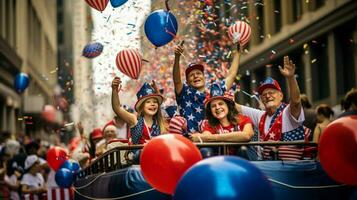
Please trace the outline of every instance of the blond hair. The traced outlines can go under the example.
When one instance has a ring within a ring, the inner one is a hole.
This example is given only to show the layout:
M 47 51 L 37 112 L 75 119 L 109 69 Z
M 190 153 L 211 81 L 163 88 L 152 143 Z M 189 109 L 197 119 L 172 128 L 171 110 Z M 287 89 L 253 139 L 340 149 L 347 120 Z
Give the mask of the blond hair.
M 160 128 L 160 134 L 163 134 L 167 132 L 167 128 L 168 126 L 162 115 L 160 105 L 157 101 L 158 105 L 158 109 L 157 112 L 153 117 L 154 121 L 158 121 L 157 122 Z M 143 108 L 145 104 L 145 103 L 149 98 L 145 100 L 144 100 L 142 104 L 139 106 L 138 111 L 138 116 L 142 116 L 144 114 L 144 110 Z

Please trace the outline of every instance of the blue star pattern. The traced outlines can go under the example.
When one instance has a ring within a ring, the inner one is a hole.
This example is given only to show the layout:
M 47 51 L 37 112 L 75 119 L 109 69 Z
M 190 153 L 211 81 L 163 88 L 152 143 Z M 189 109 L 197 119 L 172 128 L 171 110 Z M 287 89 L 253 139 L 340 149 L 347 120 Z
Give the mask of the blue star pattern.
M 134 144 L 139 144 L 141 139 L 143 135 L 143 129 L 145 125 L 144 124 L 144 118 L 141 116 L 140 116 L 137 123 L 134 127 L 130 128 L 130 131 L 133 145 Z M 154 123 L 152 126 L 152 131 L 149 133 L 151 137 L 154 137 L 160 135 L 160 128 L 156 122 L 155 120 Z
M 199 122 L 203 120 L 204 118 L 204 101 L 206 97 L 207 93 L 205 92 L 201 92 L 189 86 L 185 83 L 183 86 L 181 93 L 179 96 L 176 92 L 176 99 L 180 114 L 182 116 L 187 120 L 187 129 L 191 133 L 199 131 Z M 221 81 L 216 84 L 219 84 L 221 88 L 225 91 L 226 90 L 225 81 Z
M 134 127 L 130 128 L 130 131 L 132 139 L 132 143 L 135 144 L 139 144 L 140 139 L 142 136 L 142 134 L 144 123 L 143 117 L 139 118 L 139 119 L 137 123 Z
M 299 127 L 293 130 L 283 133 L 282 136 L 281 141 L 289 141 L 304 140 L 304 127 L 302 126 Z

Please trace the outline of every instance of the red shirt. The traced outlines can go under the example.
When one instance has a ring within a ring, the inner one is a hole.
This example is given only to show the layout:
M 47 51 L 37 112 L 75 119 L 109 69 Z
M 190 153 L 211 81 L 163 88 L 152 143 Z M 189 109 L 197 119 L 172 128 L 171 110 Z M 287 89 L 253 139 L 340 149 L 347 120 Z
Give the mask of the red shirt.
M 229 126 L 225 126 L 225 127 L 221 125 L 220 124 L 215 127 L 213 127 L 209 124 L 207 119 L 203 121 L 202 126 L 201 125 L 202 132 L 207 131 L 208 131 L 212 134 L 220 134 L 227 133 L 235 131 L 241 131 L 243 130 L 245 125 L 248 124 L 253 124 L 252 120 L 249 117 L 244 115 L 238 114 L 237 117 L 238 125 L 235 125 L 231 123 Z

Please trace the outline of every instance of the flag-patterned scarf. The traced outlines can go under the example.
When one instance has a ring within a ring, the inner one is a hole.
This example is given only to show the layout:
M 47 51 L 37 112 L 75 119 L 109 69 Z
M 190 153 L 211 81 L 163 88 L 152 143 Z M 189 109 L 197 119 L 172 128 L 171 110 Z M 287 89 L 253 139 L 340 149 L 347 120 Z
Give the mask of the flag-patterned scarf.
M 264 126 L 265 128 L 265 121 L 267 114 L 266 112 L 264 113 L 259 122 L 259 128 L 260 136 L 263 141 L 266 141 L 272 138 L 269 137 L 269 133 L 274 132 L 276 136 L 274 140 L 280 140 L 281 132 L 281 119 L 276 121 L 280 115 L 280 119 L 281 117 L 281 114 L 282 112 L 286 106 L 286 104 L 285 103 L 281 103 L 281 104 L 277 109 L 273 115 L 271 121 L 270 126 L 269 124 L 269 129 L 268 133 L 265 133 Z M 273 126 L 274 124 L 274 128 Z
M 139 144 L 140 142 L 141 137 L 142 139 L 145 124 L 143 116 L 140 116 L 136 125 L 130 129 L 132 139 L 132 143 L 135 144 Z M 150 137 L 154 137 L 160 135 L 160 128 L 156 120 L 154 120 L 154 123 L 153 123 L 151 132 L 149 134 Z

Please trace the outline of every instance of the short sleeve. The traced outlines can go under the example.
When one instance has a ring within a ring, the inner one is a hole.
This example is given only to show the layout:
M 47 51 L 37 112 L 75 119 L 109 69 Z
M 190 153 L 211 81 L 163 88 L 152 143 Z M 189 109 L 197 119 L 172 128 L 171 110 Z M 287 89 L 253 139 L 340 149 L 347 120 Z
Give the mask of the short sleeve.
M 212 134 L 216 134 L 216 129 L 210 125 L 209 124 L 207 119 L 203 121 L 201 125 L 201 128 L 202 132 L 207 131 L 211 133 Z
M 304 112 L 302 106 L 301 109 L 300 114 L 298 119 L 295 119 L 294 116 L 291 115 L 290 109 L 290 105 L 287 105 L 283 112 L 283 116 L 282 116 L 284 124 L 283 122 L 282 127 L 282 132 L 287 132 L 295 129 L 299 127 L 300 126 L 302 126 L 305 119 Z
M 253 108 L 252 108 L 245 106 L 241 105 L 243 106 L 241 106 L 242 114 L 250 118 L 253 123 L 254 127 L 257 128 L 258 128 L 260 118 L 261 118 L 264 113 L 264 111 Z
M 187 96 L 187 91 L 189 88 L 187 84 L 183 84 L 183 86 L 180 94 L 179 95 L 175 89 L 176 100 L 177 102 L 182 101 L 183 98 L 186 94 Z
M 245 126 L 245 125 L 250 124 L 251 124 L 253 128 L 253 123 L 251 119 L 247 116 L 243 115 L 238 115 L 238 121 L 240 130 L 243 131 L 243 130 Z

